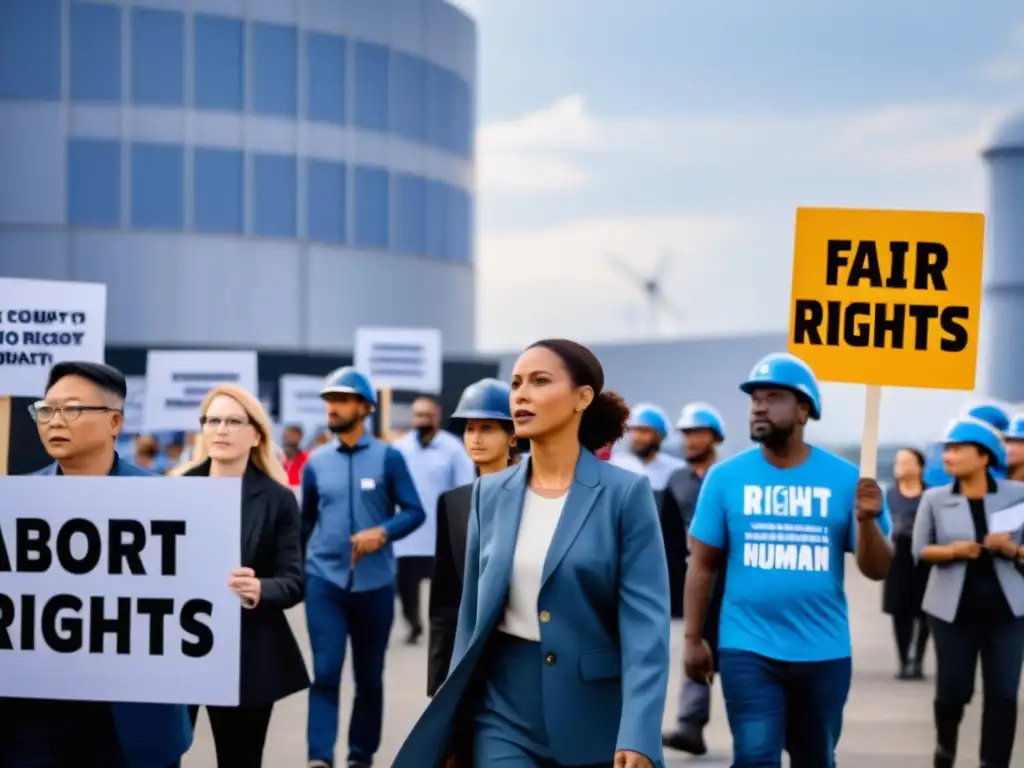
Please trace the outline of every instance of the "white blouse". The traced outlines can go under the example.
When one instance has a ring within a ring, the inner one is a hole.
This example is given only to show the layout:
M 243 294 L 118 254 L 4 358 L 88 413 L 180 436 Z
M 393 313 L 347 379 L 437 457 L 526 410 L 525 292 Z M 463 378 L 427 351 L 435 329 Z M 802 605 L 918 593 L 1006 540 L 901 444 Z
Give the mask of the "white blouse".
M 515 546 L 508 601 L 503 618 L 497 627 L 499 631 L 530 641 L 540 642 L 540 628 L 538 614 L 538 601 L 545 560 L 562 512 L 567 494 L 557 498 L 546 498 L 528 489 L 525 498 Z

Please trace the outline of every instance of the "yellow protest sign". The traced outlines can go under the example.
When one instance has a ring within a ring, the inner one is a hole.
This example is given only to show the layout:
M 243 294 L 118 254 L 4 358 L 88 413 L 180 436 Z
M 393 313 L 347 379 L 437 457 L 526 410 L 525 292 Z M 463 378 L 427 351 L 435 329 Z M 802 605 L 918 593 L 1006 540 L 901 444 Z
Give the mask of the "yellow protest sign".
M 984 235 L 984 214 L 970 213 L 819 208 L 801 208 L 797 210 L 788 350 L 809 364 L 821 380 L 876 385 L 972 390 L 975 386 L 981 296 Z

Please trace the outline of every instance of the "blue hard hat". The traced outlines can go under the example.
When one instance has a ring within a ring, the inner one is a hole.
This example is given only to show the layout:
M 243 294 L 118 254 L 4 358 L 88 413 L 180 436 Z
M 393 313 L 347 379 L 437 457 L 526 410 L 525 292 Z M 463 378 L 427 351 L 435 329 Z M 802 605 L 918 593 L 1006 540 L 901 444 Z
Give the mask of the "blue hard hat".
M 1010 423 L 1005 435 L 1005 440 L 1024 440 L 1024 414 L 1019 414 L 1011 419 Z
M 684 432 L 693 430 L 708 429 L 715 433 L 719 441 L 725 440 L 724 422 L 718 410 L 708 403 L 702 402 L 693 402 L 684 406 L 675 427 Z
M 749 395 L 756 389 L 764 387 L 777 387 L 789 389 L 807 400 L 811 407 L 810 417 L 817 420 L 821 418 L 821 403 L 820 388 L 814 373 L 808 365 L 796 356 L 788 353 L 773 353 L 764 357 L 755 364 L 747 380 L 740 384 L 740 390 Z
M 484 419 L 504 421 L 512 421 L 510 405 L 511 389 L 509 385 L 495 378 L 486 378 L 472 384 L 463 391 L 452 419 Z
M 995 403 L 982 403 L 969 408 L 964 415 L 970 417 L 981 420 L 988 423 L 1000 433 L 1005 433 L 1008 429 L 1010 425 L 1010 418 L 1009 414 L 1005 408 Z
M 947 427 L 943 440 L 944 445 L 959 444 L 970 444 L 983 448 L 991 454 L 995 462 L 994 470 L 1006 466 L 1006 449 L 1001 434 L 988 422 L 978 418 L 966 416 L 953 420 Z
M 630 415 L 626 428 L 649 428 L 659 433 L 662 438 L 666 437 L 669 432 L 669 419 L 663 410 L 652 404 L 639 404 L 631 409 Z
M 371 406 L 376 407 L 376 398 L 375 391 L 368 377 L 351 366 L 344 366 L 326 375 L 320 397 L 325 397 L 331 394 L 355 394 L 367 401 Z

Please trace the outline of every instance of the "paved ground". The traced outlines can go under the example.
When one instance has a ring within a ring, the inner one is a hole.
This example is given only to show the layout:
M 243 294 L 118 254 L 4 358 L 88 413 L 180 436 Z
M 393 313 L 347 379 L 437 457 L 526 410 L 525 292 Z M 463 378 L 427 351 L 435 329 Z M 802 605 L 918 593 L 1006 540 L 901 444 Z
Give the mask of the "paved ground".
M 879 587 L 859 577 L 851 560 L 849 585 L 854 637 L 855 677 L 839 752 L 841 768 L 929 768 L 933 734 L 931 719 L 932 683 L 897 682 L 893 678 L 894 656 L 888 619 L 880 613 Z M 425 647 L 408 647 L 402 644 L 402 627 L 396 625 L 387 674 L 386 725 L 383 745 L 378 757 L 378 766 L 390 766 L 399 746 L 425 704 Z M 267 768 L 302 768 L 305 764 L 305 696 L 300 694 L 281 702 L 275 710 L 264 763 Z M 703 758 L 672 757 L 669 761 L 671 768 L 691 765 L 695 768 L 726 768 L 731 754 L 731 743 L 720 696 L 716 696 L 712 723 L 708 731 L 710 756 Z M 184 768 L 215 768 L 212 740 L 205 718 L 201 718 L 195 745 L 184 761 Z M 964 721 L 961 765 L 976 764 L 980 709 L 974 705 Z M 680 670 L 673 668 L 666 724 L 672 720 Z M 306 638 L 302 611 L 293 611 L 292 623 L 299 638 Z M 681 658 L 681 626 L 676 626 L 673 635 L 676 658 Z M 1024 715 L 1018 722 L 1018 751 L 1024 755 Z M 351 696 L 350 678 L 347 669 L 342 698 Z M 347 723 L 347 705 L 342 714 L 342 723 Z M 1016 764 L 1024 766 L 1024 756 L 1018 756 Z

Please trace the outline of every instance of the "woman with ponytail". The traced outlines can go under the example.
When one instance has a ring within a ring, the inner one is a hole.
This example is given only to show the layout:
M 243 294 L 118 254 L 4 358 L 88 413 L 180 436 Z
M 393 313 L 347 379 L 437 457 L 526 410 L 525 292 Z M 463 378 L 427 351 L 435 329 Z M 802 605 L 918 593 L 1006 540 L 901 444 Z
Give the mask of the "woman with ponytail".
M 668 682 L 670 619 L 667 568 L 654 496 L 647 478 L 600 461 L 593 452 L 622 437 L 630 411 L 620 396 L 604 390 L 604 371 L 593 353 L 575 342 L 557 339 L 536 342 L 519 357 L 512 374 L 510 408 L 518 437 L 530 440 L 530 454 L 518 465 L 477 479 L 472 491 L 461 602 L 449 674 L 399 752 L 393 768 L 508 765 L 516 768 L 613 765 L 617 768 L 664 767 L 660 730 Z

